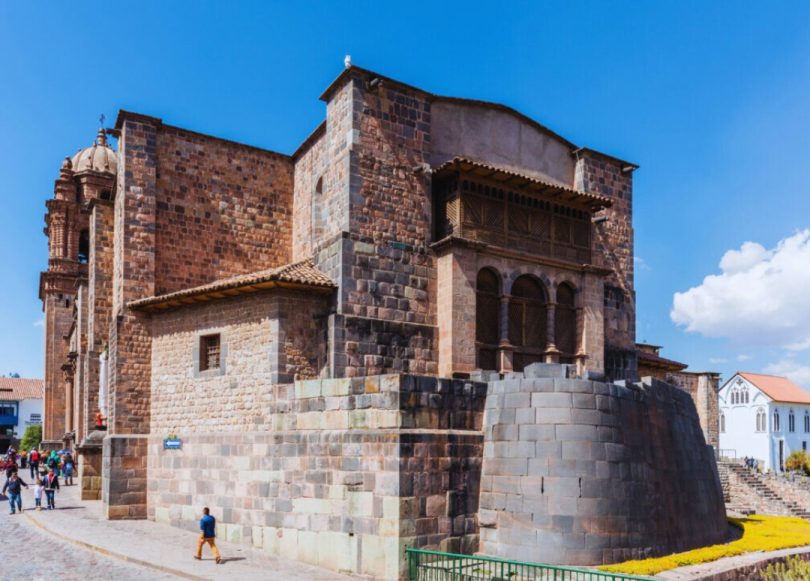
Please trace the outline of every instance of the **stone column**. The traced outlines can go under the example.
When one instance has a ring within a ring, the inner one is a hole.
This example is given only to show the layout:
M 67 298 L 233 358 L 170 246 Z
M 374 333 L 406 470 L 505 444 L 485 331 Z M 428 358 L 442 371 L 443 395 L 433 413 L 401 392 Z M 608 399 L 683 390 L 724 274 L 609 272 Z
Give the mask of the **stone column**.
M 576 307 L 576 338 L 577 350 L 575 355 L 577 370 L 577 375 L 583 377 L 586 371 L 586 364 L 587 356 L 585 340 L 585 320 L 583 307 Z
M 103 441 L 106 432 L 100 431 L 93 431 L 77 447 L 79 455 L 78 470 L 78 477 L 80 488 L 81 500 L 100 500 L 102 495 L 102 463 Z
M 560 353 L 556 346 L 556 303 L 550 301 L 547 305 L 547 340 L 546 351 L 544 352 L 545 362 L 548 363 L 559 363 L 559 357 Z
M 508 334 L 509 326 L 509 307 L 510 295 L 502 295 L 500 301 L 499 338 L 498 360 L 500 373 L 506 373 L 513 370 L 512 347 Z
M 70 433 L 73 429 L 74 410 L 73 397 L 74 364 L 69 363 L 62 366 L 65 394 L 65 433 Z

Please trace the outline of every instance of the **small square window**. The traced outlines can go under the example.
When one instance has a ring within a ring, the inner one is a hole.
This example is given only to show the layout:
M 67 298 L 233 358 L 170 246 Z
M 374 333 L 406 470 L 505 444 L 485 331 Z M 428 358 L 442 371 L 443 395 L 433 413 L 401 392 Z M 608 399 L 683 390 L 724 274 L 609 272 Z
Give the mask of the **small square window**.
M 221 365 L 221 334 L 205 335 L 200 338 L 200 371 L 219 369 Z

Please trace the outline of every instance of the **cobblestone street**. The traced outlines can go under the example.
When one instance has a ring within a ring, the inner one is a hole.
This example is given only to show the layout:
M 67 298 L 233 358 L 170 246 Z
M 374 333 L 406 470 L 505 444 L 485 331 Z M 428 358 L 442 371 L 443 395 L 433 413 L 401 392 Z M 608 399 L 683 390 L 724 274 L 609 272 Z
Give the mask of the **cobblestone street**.
M 197 538 L 196 533 L 149 521 L 110 521 L 103 518 L 100 501 L 79 501 L 78 486 L 63 487 L 56 500 L 57 510 L 36 512 L 32 509 L 33 493 L 29 490 L 23 490 L 24 514 L 9 515 L 7 498 L 0 496 L 0 580 L 56 578 L 62 580 L 86 579 L 88 575 L 104 579 L 124 580 L 217 579 L 308 581 L 342 581 L 349 577 L 294 561 L 279 559 L 245 545 L 229 543 L 218 539 L 217 544 L 226 562 L 220 566 L 215 565 L 209 549 L 205 547 L 202 562 L 191 559 Z M 32 560 L 31 555 L 39 556 Z
M 90 573 L 94 577 L 102 579 L 114 579 L 118 581 L 141 580 L 145 579 L 158 580 L 178 579 L 178 577 L 162 573 L 99 554 L 91 550 L 79 547 L 72 543 L 58 539 L 40 529 L 23 514 L 9 515 L 7 502 L 4 496 L 0 508 L 0 530 L 2 534 L 0 545 L 0 580 L 37 579 L 51 578 L 65 580 L 86 578 Z

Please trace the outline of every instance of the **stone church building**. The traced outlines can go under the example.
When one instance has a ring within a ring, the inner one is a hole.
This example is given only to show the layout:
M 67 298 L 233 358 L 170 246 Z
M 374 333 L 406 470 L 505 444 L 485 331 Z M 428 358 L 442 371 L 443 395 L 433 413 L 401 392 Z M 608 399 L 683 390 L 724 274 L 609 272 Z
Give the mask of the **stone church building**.
M 637 385 L 632 209 L 634 164 L 575 144 L 507 106 L 466 99 L 443 97 L 351 65 L 325 90 L 326 118 L 290 156 L 171 126 L 158 118 L 121 110 L 113 129 L 100 130 L 93 145 L 64 160 L 45 216 L 50 258 L 39 287 L 45 311 L 45 439 L 56 445 L 77 445 L 83 497 L 102 498 L 108 518 L 150 518 L 191 527 L 200 506 L 211 505 L 225 537 L 337 570 L 394 578 L 401 572 L 403 546 L 441 547 L 530 557 L 497 533 L 502 490 L 491 488 L 513 468 L 504 437 L 523 440 L 520 413 L 539 429 L 547 410 L 560 410 L 551 425 L 579 422 L 576 401 L 600 418 L 582 429 L 602 452 L 585 451 L 586 478 L 637 478 L 613 463 L 634 462 L 630 456 L 607 458 L 604 451 L 621 439 L 613 423 L 622 401 L 663 400 L 661 417 L 629 422 L 634 430 L 675 429 L 686 464 L 709 457 L 693 408 L 669 405 L 684 394 L 657 382 Z M 561 531 L 552 516 L 587 515 L 588 505 L 546 506 L 549 534 L 579 534 L 563 562 L 605 562 L 719 535 L 722 501 L 715 498 L 716 470 L 708 464 L 684 471 L 682 486 L 706 499 L 674 507 L 668 533 L 650 530 L 642 542 L 630 530 L 615 534 L 626 540 L 585 545 L 586 531 Z M 560 435 L 533 474 L 534 444 L 515 478 L 564 478 L 573 469 Z M 674 518 L 696 529 L 673 540 Z M 106 431 L 93 430 L 98 410 L 106 419 Z M 169 435 L 183 442 L 180 449 L 163 449 Z M 552 407 L 538 401 L 558 395 Z M 510 404 L 495 415 L 484 410 Z

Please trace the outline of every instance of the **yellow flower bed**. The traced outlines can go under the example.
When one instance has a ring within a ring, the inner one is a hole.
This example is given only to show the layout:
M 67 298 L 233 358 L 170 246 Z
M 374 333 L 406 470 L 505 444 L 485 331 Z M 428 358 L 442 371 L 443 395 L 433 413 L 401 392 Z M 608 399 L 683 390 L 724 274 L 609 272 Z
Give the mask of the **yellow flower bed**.
M 598 567 L 601 571 L 641 575 L 654 575 L 662 571 L 673 569 L 679 567 L 710 562 L 721 558 L 759 551 L 771 551 L 799 546 L 810 545 L 810 522 L 797 517 L 785 517 L 753 515 L 747 518 L 728 520 L 734 525 L 743 530 L 743 536 L 738 540 L 725 544 L 719 544 L 656 558 L 628 561 L 617 564 Z

